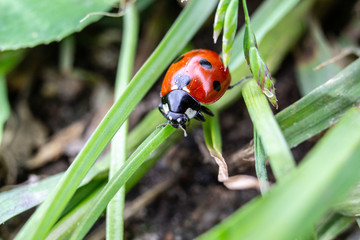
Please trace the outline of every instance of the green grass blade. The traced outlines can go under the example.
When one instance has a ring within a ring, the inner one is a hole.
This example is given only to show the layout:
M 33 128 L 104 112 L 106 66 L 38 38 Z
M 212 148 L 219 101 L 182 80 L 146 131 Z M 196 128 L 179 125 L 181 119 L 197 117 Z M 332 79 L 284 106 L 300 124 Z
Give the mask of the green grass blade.
M 269 189 L 269 186 L 267 172 L 266 166 L 267 160 L 267 156 L 264 149 L 263 145 L 262 145 L 260 137 L 257 133 L 256 129 L 254 129 L 254 148 L 255 162 L 255 166 L 256 174 L 260 184 L 260 190 L 263 196 Z
M 197 239 L 271 239 L 284 240 L 300 238 L 311 233 L 315 224 L 330 208 L 335 203 L 342 199 L 353 185 L 360 180 L 360 175 L 357 173 L 360 166 L 360 135 L 360 110 L 357 108 L 352 108 L 341 120 L 338 124 L 334 127 L 323 137 L 302 162 L 299 167 L 295 169 L 286 177 L 286 181 L 281 181 L 264 196 L 253 201 L 241 209 L 217 226 Z
M 137 149 L 123 165 L 120 170 L 115 173 L 113 178 L 109 181 L 101 192 L 100 195 L 93 204 L 93 207 L 80 224 L 72 236 L 70 240 L 82 239 L 96 221 L 106 207 L 108 203 L 116 193 L 120 187 L 124 185 L 131 176 L 144 162 L 151 153 L 176 130 L 172 127 L 168 125 L 162 129 L 156 129 Z
M 1 146 L 4 125 L 8 118 L 10 114 L 10 105 L 7 92 L 6 75 L 11 69 L 15 67 L 22 58 L 24 53 L 24 51 L 9 51 L 5 52 L 1 52 L 0 55 L 0 144 Z
M 275 177 L 279 180 L 288 173 L 295 167 L 295 163 L 286 141 L 272 112 L 264 95 L 254 79 L 250 79 L 245 84 L 243 91 L 243 97 L 254 126 L 254 127 L 259 135 L 264 147 L 266 153 L 269 157 L 270 164 L 274 173 Z
M 292 147 L 315 135 L 324 130 L 332 125 L 351 107 L 360 103 L 360 59 L 358 59 L 324 84 L 317 88 L 301 99 L 276 115 L 277 120 L 281 129 L 282 129 L 288 144 Z
M 144 65 L 134 77 L 118 101 L 113 105 L 68 170 L 60 182 L 49 197 L 38 209 L 24 226 L 16 237 L 18 239 L 43 239 L 57 219 L 76 190 L 77 186 L 98 157 L 100 155 L 116 132 L 127 118 L 135 107 L 165 69 L 170 62 L 192 37 L 215 7 L 216 1 L 210 1 L 201 0 L 197 1 L 193 1 L 185 8 L 157 48 Z
M 120 54 L 117 74 L 115 88 L 115 99 L 118 99 L 126 87 L 131 78 L 132 74 L 137 42 L 139 23 L 139 18 L 135 3 L 131 4 L 126 10 L 124 17 L 123 39 Z M 125 186 L 123 186 L 109 203 L 106 216 L 106 235 L 108 240 L 114 239 L 119 240 L 123 239 L 123 233 L 124 223 L 123 214 L 125 202 Z M 109 178 L 110 180 L 125 161 L 127 156 L 127 149 L 128 121 L 125 121 L 119 130 L 115 135 L 111 143 L 111 162 L 109 174 Z
M 0 193 L 0 223 L 3 223 L 9 219 L 43 202 L 50 193 L 55 187 L 63 175 L 65 173 L 60 173 L 34 183 L 29 184 L 4 192 Z M 90 182 L 95 178 L 98 178 L 107 173 L 109 168 L 109 157 L 104 157 L 103 159 L 95 164 L 83 180 L 80 185 L 80 187 Z
M 354 221 L 355 220 L 351 217 L 347 217 L 337 214 L 331 214 L 320 227 L 317 232 L 317 239 L 320 240 L 329 240 L 336 239 L 337 236 L 347 229 L 353 225 Z
M 7 87 L 5 76 L 5 75 L 0 74 L 0 144 L 1 146 L 3 132 L 3 128 L 10 114 L 10 104 L 8 100 Z
M 72 35 L 60 42 L 59 59 L 59 68 L 62 73 L 70 73 L 73 69 L 75 53 L 75 37 L 76 36 Z
M 220 126 L 218 115 L 218 112 L 212 109 L 211 109 L 215 116 L 213 117 L 206 117 L 206 121 L 203 124 L 204 135 L 206 147 L 207 147 L 209 151 L 211 156 L 213 157 L 217 164 L 219 168 L 218 175 L 218 181 L 223 182 L 227 180 L 228 180 L 228 170 L 227 165 L 222 155 L 222 142 Z
M 88 212 L 92 207 L 92 204 L 94 200 L 99 194 L 101 190 L 104 186 L 106 184 L 103 184 L 99 186 L 88 195 L 81 203 L 77 204 L 75 208 L 70 212 L 65 215 L 60 221 L 56 223 L 46 239 L 49 240 L 65 240 L 69 239 L 73 231 L 77 228 L 78 224 L 81 220 Z
M 130 133 L 128 137 L 128 141 L 127 146 L 128 146 L 128 150 L 132 151 L 134 149 L 152 132 L 154 128 L 161 124 L 165 122 L 165 118 L 160 114 L 159 115 L 159 111 L 157 108 L 152 110 L 143 118 L 141 122 L 134 127 Z
M 360 183 L 358 183 L 355 188 L 351 190 L 351 191 L 344 201 L 342 201 L 335 206 L 336 211 L 347 216 L 351 216 L 355 217 L 356 216 L 360 216 Z

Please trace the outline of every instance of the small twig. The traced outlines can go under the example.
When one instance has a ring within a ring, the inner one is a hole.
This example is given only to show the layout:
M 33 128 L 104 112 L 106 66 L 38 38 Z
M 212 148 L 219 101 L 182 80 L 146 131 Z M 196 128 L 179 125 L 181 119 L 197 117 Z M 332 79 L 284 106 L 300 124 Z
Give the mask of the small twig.
M 351 54 L 353 54 L 357 55 L 356 51 L 352 48 L 347 48 L 342 51 L 337 55 L 330 59 L 320 64 L 313 69 L 314 70 L 319 70 L 324 67 L 330 64 L 340 60 Z
M 84 18 L 80 20 L 80 24 L 81 23 L 87 19 L 88 18 L 95 15 L 101 15 L 111 17 L 120 17 L 124 15 L 124 11 L 119 9 L 119 12 L 115 13 L 101 12 L 94 12 L 87 14 Z
M 120 17 L 124 15 L 125 14 L 125 10 L 128 4 L 132 4 L 136 1 L 134 0 L 128 2 L 126 1 L 119 1 L 119 5 L 118 8 L 119 9 L 117 13 L 99 12 L 94 12 L 87 14 L 84 18 L 80 20 L 80 24 L 88 18 L 95 15 L 101 15 L 111 17 Z
M 158 184 L 133 201 L 129 206 L 125 208 L 124 213 L 124 218 L 127 219 L 134 215 L 136 213 L 143 208 L 148 205 L 152 202 L 161 194 L 167 190 L 174 184 L 177 179 L 176 177 L 164 181 Z

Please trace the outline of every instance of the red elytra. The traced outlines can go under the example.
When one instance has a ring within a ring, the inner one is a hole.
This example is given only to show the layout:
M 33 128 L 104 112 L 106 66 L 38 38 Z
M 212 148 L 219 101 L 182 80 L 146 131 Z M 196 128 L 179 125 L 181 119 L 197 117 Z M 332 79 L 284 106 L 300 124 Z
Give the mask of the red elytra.
M 169 67 L 162 84 L 161 93 L 161 97 L 176 89 L 182 90 L 188 93 L 198 101 L 205 104 L 210 104 L 215 102 L 221 98 L 230 85 L 231 77 L 228 69 L 224 65 L 219 55 L 211 50 L 200 49 L 198 50 L 193 50 L 182 55 Z

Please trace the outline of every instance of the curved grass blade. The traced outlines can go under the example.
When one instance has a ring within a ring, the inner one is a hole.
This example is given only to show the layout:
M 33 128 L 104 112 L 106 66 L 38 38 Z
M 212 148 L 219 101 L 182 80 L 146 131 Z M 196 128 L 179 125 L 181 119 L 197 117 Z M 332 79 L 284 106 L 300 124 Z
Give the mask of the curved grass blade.
M 265 151 L 269 157 L 270 164 L 276 178 L 280 180 L 288 173 L 295 168 L 295 162 L 286 141 L 276 120 L 261 90 L 253 78 L 246 82 L 242 92 L 243 92 L 243 97 L 255 129 L 259 135 L 264 147 Z
M 204 135 L 205 139 L 205 143 L 210 153 L 210 154 L 215 160 L 219 168 L 218 175 L 218 181 L 221 182 L 227 181 L 229 177 L 228 174 L 228 170 L 227 165 L 222 155 L 222 146 L 220 126 L 218 116 L 218 112 L 211 109 L 215 116 L 211 117 L 206 117 L 206 121 L 203 124 Z
M 29 184 L 4 192 L 0 193 L 0 224 L 17 215 L 39 204 L 44 201 L 51 191 L 57 185 L 64 173 L 60 173 L 34 183 Z M 93 166 L 89 172 L 83 180 L 79 186 L 80 187 L 90 182 L 94 179 L 100 177 L 108 172 L 110 159 L 109 156 L 105 156 Z
M 339 214 L 330 214 L 321 225 L 317 230 L 317 238 L 315 239 L 322 240 L 330 240 L 337 239 L 338 235 L 340 234 L 352 226 L 354 222 L 354 218 L 350 217 L 346 217 Z
M 167 125 L 162 129 L 156 129 L 137 149 L 122 166 L 114 175 L 114 176 L 108 183 L 101 192 L 99 196 L 93 204 L 93 208 L 91 210 L 84 218 L 72 236 L 70 240 L 82 239 L 96 221 L 106 207 L 108 203 L 116 193 L 120 187 L 124 185 L 134 172 L 141 166 L 151 153 L 165 141 L 175 130 L 172 126 Z
M 120 54 L 117 74 L 115 88 L 115 99 L 117 100 L 120 96 L 131 78 L 135 56 L 139 24 L 139 17 L 135 4 L 131 4 L 125 11 L 124 18 L 123 39 Z M 125 187 L 123 186 L 109 203 L 106 216 L 106 235 L 108 240 L 114 239 L 119 240 L 123 239 L 123 233 L 124 223 L 123 216 L 125 200 Z M 111 161 L 109 175 L 110 180 L 125 161 L 127 156 L 127 149 L 128 121 L 125 121 L 119 130 L 115 135 L 111 143 Z
M 360 59 L 358 59 L 343 70 L 334 77 L 328 80 L 326 83 L 315 89 L 307 95 L 299 100 L 276 115 L 276 119 L 280 126 L 288 143 L 291 147 L 295 146 L 319 133 L 336 123 L 349 108 L 360 103 Z
M 98 157 L 105 148 L 111 139 L 132 111 L 170 62 L 185 45 L 190 39 L 212 11 L 215 6 L 216 1 L 197 0 L 199 1 L 193 1 L 185 8 L 171 28 L 157 48 L 144 65 L 134 77 L 118 101 L 113 105 L 81 151 L 76 158 L 60 182 L 48 198 L 37 210 L 15 238 L 17 239 L 43 239 L 57 219 L 76 190 L 77 186 Z
M 256 199 L 239 210 L 234 214 L 214 228 L 197 239 L 276 239 L 280 240 L 300 238 L 311 233 L 316 222 L 337 202 L 342 199 L 354 184 L 360 180 L 360 175 L 357 173 L 360 166 L 360 135 L 360 109 L 353 108 L 323 137 L 302 162 L 299 167 L 295 169 L 286 177 L 286 181 L 281 181 L 264 196 Z M 324 168 L 324 160 L 326 160 L 326 168 Z M 276 221 L 273 220 L 276 215 Z

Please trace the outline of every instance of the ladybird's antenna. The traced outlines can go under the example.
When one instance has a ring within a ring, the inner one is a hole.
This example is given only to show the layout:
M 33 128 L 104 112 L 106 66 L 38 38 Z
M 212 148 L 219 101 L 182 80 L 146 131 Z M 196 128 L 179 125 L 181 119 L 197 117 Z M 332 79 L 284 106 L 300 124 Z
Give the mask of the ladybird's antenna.
M 183 128 L 180 124 L 179 127 L 182 131 L 183 130 L 184 133 L 184 137 L 187 137 L 187 133 L 185 129 L 186 128 Z
M 170 124 L 168 121 L 167 123 L 163 123 L 158 125 L 156 128 L 157 129 L 161 127 L 162 127 L 166 126 Z
M 233 85 L 230 85 L 227 90 L 229 90 L 244 82 L 244 81 L 248 79 L 253 78 L 253 77 L 251 74 L 250 76 L 246 76 L 239 81 Z

